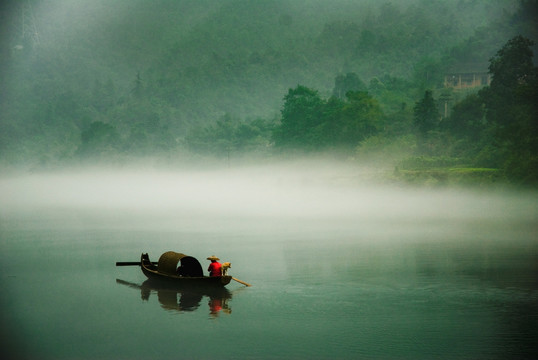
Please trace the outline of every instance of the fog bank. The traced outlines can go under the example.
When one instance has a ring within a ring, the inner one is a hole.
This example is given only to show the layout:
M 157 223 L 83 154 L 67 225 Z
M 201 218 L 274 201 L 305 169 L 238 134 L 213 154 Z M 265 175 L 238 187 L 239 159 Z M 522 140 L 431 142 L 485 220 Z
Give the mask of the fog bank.
M 284 166 L 261 166 L 237 169 L 174 171 L 101 170 L 36 174 L 0 179 L 0 215 L 5 218 L 29 212 L 41 212 L 45 220 L 48 216 L 65 217 L 67 225 L 75 219 L 77 224 L 91 219 L 97 223 L 105 224 L 112 218 L 125 220 L 130 228 L 146 226 L 175 229 L 186 228 L 196 231 L 214 227 L 216 232 L 223 228 L 224 224 L 245 227 L 259 227 L 262 231 L 272 227 L 308 228 L 314 230 L 319 226 L 338 231 L 369 229 L 397 234 L 410 229 L 424 229 L 431 225 L 456 234 L 463 231 L 461 224 L 488 223 L 487 235 L 505 222 L 521 222 L 525 231 L 535 231 L 537 221 L 536 193 L 480 192 L 462 189 L 411 189 L 362 181 L 364 169 L 321 164 L 307 167 L 296 164 Z

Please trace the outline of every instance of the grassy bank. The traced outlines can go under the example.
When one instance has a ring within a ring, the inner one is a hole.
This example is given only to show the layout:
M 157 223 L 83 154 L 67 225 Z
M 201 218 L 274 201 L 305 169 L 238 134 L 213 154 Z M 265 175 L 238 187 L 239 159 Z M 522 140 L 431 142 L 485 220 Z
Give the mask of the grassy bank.
M 396 166 L 391 178 L 396 181 L 414 185 L 429 186 L 442 186 L 453 185 L 482 186 L 505 183 L 506 181 L 503 170 L 491 168 L 479 168 L 466 165 L 462 159 L 454 158 L 416 157 L 403 160 Z

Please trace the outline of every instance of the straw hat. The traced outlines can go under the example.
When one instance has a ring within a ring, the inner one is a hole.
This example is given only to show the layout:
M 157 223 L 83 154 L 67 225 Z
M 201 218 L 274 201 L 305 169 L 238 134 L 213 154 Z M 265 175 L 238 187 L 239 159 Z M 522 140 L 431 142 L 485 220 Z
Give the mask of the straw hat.
M 219 258 L 214 255 L 213 255 L 209 257 L 208 256 L 207 260 L 216 261 L 220 260 Z

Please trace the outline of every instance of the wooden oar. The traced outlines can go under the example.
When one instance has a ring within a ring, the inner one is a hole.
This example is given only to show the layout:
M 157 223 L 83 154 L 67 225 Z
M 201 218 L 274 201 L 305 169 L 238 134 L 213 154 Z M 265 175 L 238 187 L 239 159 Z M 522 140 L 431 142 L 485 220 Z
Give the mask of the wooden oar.
M 234 277 L 232 277 L 232 279 L 248 287 L 252 286 L 252 285 L 242 281 Z
M 140 266 L 141 264 L 141 262 L 116 262 L 116 266 Z M 157 265 L 159 263 L 155 262 L 152 262 L 153 265 Z

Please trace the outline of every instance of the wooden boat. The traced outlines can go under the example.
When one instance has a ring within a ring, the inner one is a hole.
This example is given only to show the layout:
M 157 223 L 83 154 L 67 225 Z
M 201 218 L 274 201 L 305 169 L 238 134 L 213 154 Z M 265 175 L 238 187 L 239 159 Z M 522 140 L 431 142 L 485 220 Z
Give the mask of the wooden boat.
M 176 286 L 193 287 L 222 287 L 230 283 L 232 276 L 217 276 L 211 277 L 203 275 L 203 270 L 200 263 L 196 258 L 172 251 L 169 251 L 162 254 L 157 263 L 151 262 L 147 253 L 141 255 L 140 265 L 143 273 L 150 280 Z

